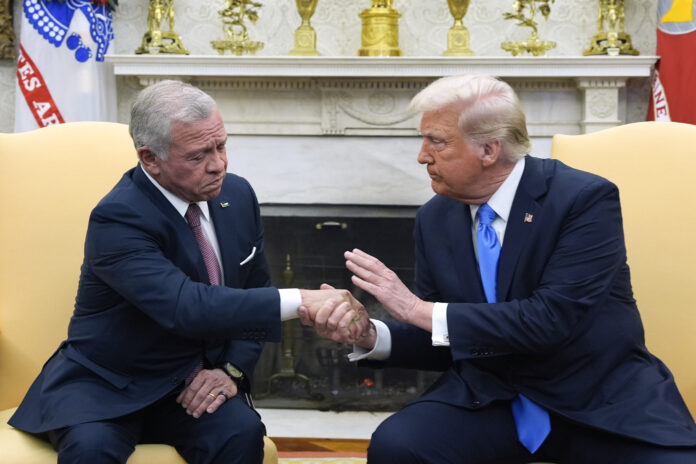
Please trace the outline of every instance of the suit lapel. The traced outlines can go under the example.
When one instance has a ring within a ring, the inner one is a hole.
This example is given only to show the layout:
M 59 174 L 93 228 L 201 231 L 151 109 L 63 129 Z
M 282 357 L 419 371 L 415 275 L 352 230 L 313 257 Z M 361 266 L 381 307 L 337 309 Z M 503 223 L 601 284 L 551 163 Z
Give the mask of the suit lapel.
M 497 301 L 505 301 L 511 284 L 517 262 L 533 231 L 539 222 L 538 218 L 541 208 L 538 200 L 547 192 L 547 183 L 543 173 L 541 160 L 527 155 L 525 163 L 525 168 L 514 198 L 507 224 L 498 267 L 497 290 Z
M 235 204 L 228 196 L 224 187 L 221 194 L 216 198 L 208 202 L 209 209 L 214 226 L 220 251 L 225 283 L 226 286 L 237 287 L 238 283 L 239 264 L 242 259 L 239 254 L 240 247 L 236 246 L 237 238 L 235 234 L 235 219 L 239 219 L 239 215 L 235 213 L 236 209 Z
M 200 249 L 191 229 L 186 221 L 172 205 L 142 172 L 142 169 L 139 164 L 134 170 L 132 178 L 134 183 L 163 214 L 174 229 L 174 235 L 182 242 L 181 251 L 185 256 L 187 261 L 193 265 L 193 269 L 183 269 L 187 274 L 201 282 L 209 282 L 207 270 Z M 166 230 L 165 226 L 160 230 Z

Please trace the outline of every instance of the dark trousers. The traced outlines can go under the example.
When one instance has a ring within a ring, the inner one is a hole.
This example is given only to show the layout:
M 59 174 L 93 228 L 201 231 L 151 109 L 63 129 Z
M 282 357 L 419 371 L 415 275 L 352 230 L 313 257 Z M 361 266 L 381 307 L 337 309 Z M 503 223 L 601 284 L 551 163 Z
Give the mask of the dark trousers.
M 58 464 L 93 463 L 125 463 L 138 443 L 160 443 L 174 446 L 188 463 L 219 463 L 260 464 L 263 460 L 263 439 L 265 428 L 256 412 L 251 409 L 242 398 L 236 397 L 227 401 L 213 414 L 203 414 L 198 420 L 188 415 L 183 407 L 175 402 L 176 394 L 171 394 L 154 404 L 140 411 L 114 419 L 76 425 L 49 432 L 48 437 L 58 453 Z
M 499 402 L 478 410 L 470 410 L 436 402 L 421 402 L 409 405 L 384 421 L 374 433 L 368 450 L 368 464 L 426 464 L 512 464 L 543 461 L 565 464 L 696 464 L 696 447 L 663 447 L 623 437 L 578 425 L 555 415 L 551 415 L 552 430 L 541 448 L 533 455 L 519 443 L 509 403 Z

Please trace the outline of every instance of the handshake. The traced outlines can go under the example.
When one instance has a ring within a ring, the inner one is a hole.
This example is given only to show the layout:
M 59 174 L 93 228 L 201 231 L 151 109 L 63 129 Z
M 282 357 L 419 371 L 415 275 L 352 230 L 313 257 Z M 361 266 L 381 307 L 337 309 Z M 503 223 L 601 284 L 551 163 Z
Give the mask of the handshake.
M 314 327 L 320 336 L 342 343 L 353 343 L 361 345 L 370 345 L 370 338 L 374 338 L 374 330 L 363 304 L 358 301 L 348 290 L 337 289 L 326 284 L 322 284 L 319 290 L 301 290 L 302 302 L 298 312 L 301 322 L 305 325 Z
M 352 343 L 369 350 L 374 348 L 377 338 L 375 326 L 370 320 L 363 305 L 346 290 L 338 290 L 324 283 L 319 290 L 301 290 L 302 304 L 299 309 L 299 315 L 303 324 L 315 327 L 319 335 L 343 343 Z M 374 296 L 394 319 L 422 328 L 432 332 L 432 316 L 433 304 L 420 299 L 407 288 L 394 272 L 376 258 L 358 249 L 344 252 L 347 269 L 353 273 L 352 280 L 353 284 Z

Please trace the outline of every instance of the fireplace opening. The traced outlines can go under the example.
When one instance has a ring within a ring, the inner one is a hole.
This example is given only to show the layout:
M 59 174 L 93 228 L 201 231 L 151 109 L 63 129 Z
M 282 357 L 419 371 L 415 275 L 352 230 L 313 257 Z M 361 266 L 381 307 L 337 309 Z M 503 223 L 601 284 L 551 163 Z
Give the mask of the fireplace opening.
M 273 284 L 278 287 L 318 288 L 321 282 L 349 290 L 364 304 L 371 318 L 387 320 L 392 318 L 372 296 L 353 285 L 350 279 L 351 273 L 345 268 L 344 251 L 359 248 L 377 257 L 394 271 L 410 289 L 413 283 L 414 247 L 412 234 L 416 207 L 325 206 L 321 205 L 290 206 L 262 205 L 262 213 L 265 230 L 265 247 Z M 392 411 L 400 408 L 423 392 L 437 377 L 438 373 L 395 368 L 379 369 L 362 368 L 347 361 L 346 356 L 352 349 L 352 345 L 341 344 L 319 337 L 312 328 L 304 326 L 297 320 L 283 322 L 283 342 L 266 344 L 254 375 L 254 398 L 257 406 L 268 408 L 298 408 L 303 409 Z

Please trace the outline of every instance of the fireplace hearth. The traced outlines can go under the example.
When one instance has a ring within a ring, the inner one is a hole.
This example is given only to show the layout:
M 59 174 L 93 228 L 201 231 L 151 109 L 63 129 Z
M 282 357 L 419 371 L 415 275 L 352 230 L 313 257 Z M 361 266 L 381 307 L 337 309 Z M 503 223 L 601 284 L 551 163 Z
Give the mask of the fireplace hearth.
M 352 284 L 350 272 L 345 268 L 343 252 L 357 247 L 376 256 L 397 273 L 407 286 L 411 287 L 413 279 L 414 249 L 412 233 L 416 208 L 410 207 L 387 207 L 302 205 L 295 207 L 283 205 L 263 205 L 262 212 L 265 229 L 266 253 L 274 286 L 282 287 L 318 288 L 321 283 L 327 283 L 339 288 L 347 288 L 364 304 L 371 317 L 383 320 L 391 318 L 375 299 Z M 345 358 L 353 347 L 318 337 L 313 328 L 302 326 L 298 319 L 284 322 L 282 344 L 267 343 L 254 376 L 254 396 L 257 406 L 265 408 L 298 408 L 303 409 L 392 411 L 401 407 L 424 391 L 437 378 L 437 373 L 393 368 L 377 370 L 359 367 Z

